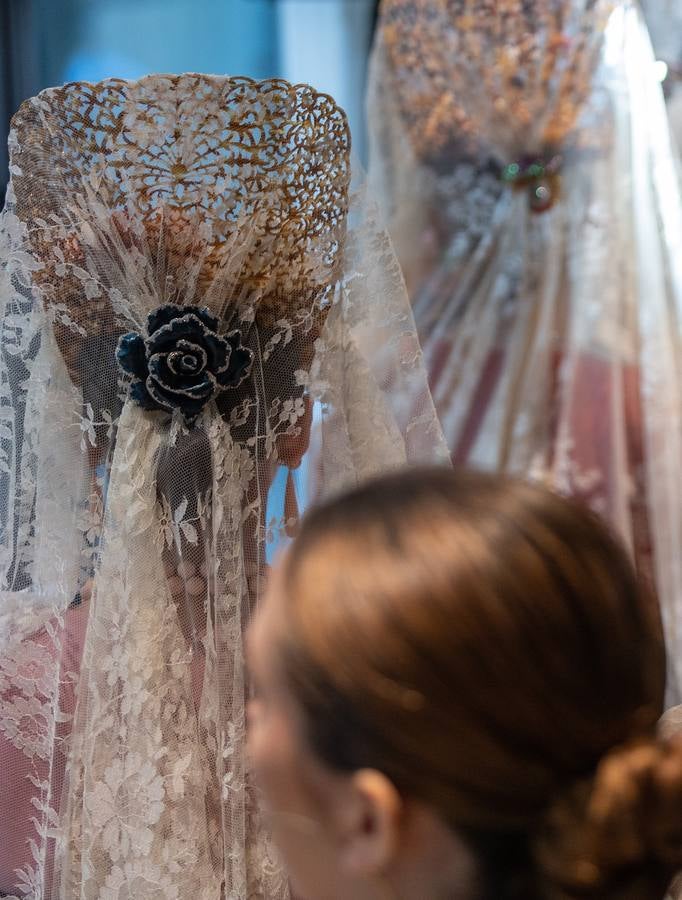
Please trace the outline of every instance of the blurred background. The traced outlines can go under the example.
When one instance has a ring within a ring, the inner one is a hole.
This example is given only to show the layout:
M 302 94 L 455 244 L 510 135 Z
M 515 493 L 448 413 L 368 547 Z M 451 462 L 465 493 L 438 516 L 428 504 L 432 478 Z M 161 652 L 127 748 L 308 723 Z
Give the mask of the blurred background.
M 365 155 L 363 96 L 368 56 L 376 14 L 377 0 L 0 0 L 0 206 L 4 197 L 7 178 L 7 135 L 11 116 L 23 100 L 47 87 L 74 80 L 98 81 L 106 77 L 136 78 L 154 72 L 176 73 L 191 71 L 215 74 L 248 75 L 255 78 L 279 77 L 311 83 L 318 89 L 332 94 L 349 114 L 356 153 L 362 160 Z

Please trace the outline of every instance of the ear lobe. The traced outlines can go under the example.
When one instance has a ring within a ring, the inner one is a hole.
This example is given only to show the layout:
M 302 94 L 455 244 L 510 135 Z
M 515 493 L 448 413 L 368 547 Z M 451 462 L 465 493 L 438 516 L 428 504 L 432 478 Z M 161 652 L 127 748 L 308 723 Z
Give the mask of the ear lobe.
M 342 816 L 341 853 L 341 864 L 352 877 L 376 877 L 389 868 L 399 850 L 403 807 L 402 799 L 392 782 L 381 773 L 374 770 L 360 770 L 352 776 L 351 787 L 352 795 Z
M 295 425 L 296 433 L 290 435 L 281 433 L 277 438 L 277 454 L 280 464 L 294 470 L 300 466 L 303 458 L 308 449 L 312 425 L 312 416 L 313 408 L 309 397 L 305 394 L 303 398 L 304 414 L 297 420 Z

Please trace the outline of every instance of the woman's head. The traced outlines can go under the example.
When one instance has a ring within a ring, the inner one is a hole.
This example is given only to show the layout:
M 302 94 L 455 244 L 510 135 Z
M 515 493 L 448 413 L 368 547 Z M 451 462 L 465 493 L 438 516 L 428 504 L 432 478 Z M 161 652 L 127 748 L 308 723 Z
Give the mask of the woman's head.
M 252 750 L 278 837 L 304 897 L 382 896 L 373 885 L 392 884 L 398 897 L 411 897 L 410 878 L 438 875 L 428 896 L 461 897 L 662 897 L 666 882 L 682 860 L 682 748 L 655 743 L 656 724 L 662 710 L 665 665 L 658 620 L 621 547 L 588 511 L 537 486 L 485 476 L 437 469 L 390 476 L 360 488 L 313 513 L 272 579 L 269 599 L 252 635 L 252 666 L 259 694 L 253 709 Z

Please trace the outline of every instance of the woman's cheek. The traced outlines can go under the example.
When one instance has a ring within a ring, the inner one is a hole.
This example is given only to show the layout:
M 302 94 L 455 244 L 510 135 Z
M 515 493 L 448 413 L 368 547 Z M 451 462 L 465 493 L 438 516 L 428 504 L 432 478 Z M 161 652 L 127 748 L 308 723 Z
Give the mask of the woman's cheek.
M 270 800 L 270 796 L 276 779 L 278 766 L 278 742 L 272 717 L 262 703 L 258 701 L 254 701 L 249 705 L 248 720 L 249 737 L 248 744 L 249 754 L 256 779 L 264 795 L 266 802 Z
M 257 700 L 252 700 L 248 703 L 247 710 L 247 723 L 248 751 L 253 766 L 257 768 L 259 763 L 259 759 L 263 743 L 264 719 L 264 710 L 261 702 Z

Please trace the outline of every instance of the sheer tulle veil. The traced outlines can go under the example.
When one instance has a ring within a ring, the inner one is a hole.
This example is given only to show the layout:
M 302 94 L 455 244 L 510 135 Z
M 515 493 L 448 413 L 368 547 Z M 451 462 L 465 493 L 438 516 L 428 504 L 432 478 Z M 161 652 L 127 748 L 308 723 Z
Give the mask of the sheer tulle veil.
M 670 652 L 669 701 L 682 698 L 682 352 L 682 207 L 679 164 L 647 30 L 638 6 L 626 0 L 577 0 L 481 2 L 474 0 L 384 0 L 372 59 L 368 119 L 371 131 L 370 177 L 377 189 L 406 275 L 436 405 L 454 461 L 535 477 L 585 500 L 607 517 L 622 536 L 658 595 Z
M 3 766 L 0 893 L 33 898 L 269 898 L 287 897 L 287 882 L 259 822 L 244 750 L 246 698 L 243 636 L 273 550 L 293 532 L 303 506 L 387 467 L 448 457 L 433 410 L 411 313 L 393 251 L 351 163 L 346 116 L 330 97 L 285 81 L 186 75 L 72 84 L 45 92 L 21 106 L 10 133 L 11 183 L 0 223 L 0 757 Z

